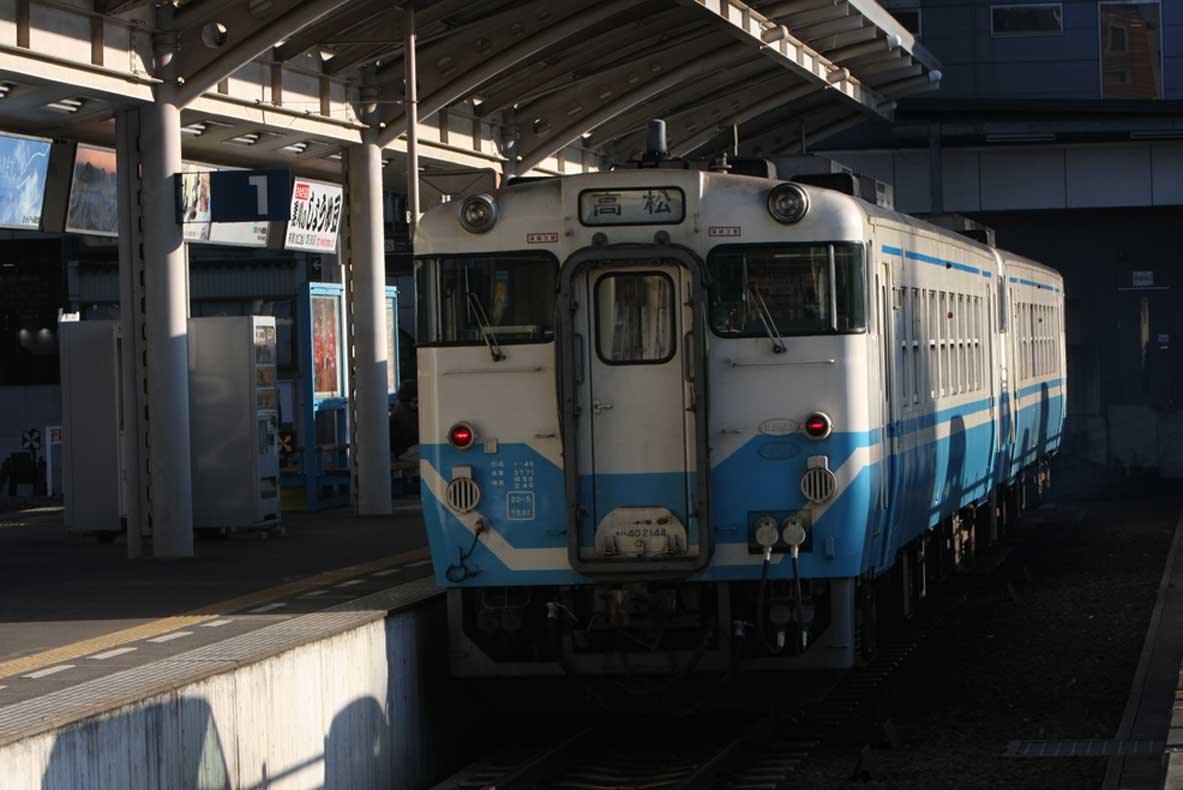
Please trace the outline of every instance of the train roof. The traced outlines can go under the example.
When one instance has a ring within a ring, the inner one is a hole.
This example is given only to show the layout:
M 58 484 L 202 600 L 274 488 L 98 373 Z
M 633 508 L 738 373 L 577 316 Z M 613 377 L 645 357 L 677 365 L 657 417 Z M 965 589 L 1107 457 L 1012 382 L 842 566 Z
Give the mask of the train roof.
M 1061 273 L 1057 270 L 1044 264 L 1035 261 L 1013 252 L 1000 248 L 997 250 L 1006 264 L 1018 264 L 1029 267 L 1055 278 L 1057 281 L 1062 283 L 1063 279 Z

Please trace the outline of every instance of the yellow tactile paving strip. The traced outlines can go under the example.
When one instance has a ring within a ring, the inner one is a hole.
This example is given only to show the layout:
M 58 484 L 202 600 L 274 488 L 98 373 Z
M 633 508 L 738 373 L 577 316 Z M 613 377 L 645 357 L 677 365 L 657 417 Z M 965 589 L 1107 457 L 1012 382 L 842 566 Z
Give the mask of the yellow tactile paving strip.
M 304 579 L 279 585 L 242 596 L 218 602 L 184 613 L 163 618 L 89 639 L 76 642 L 0 663 L 0 679 L 37 670 L 65 661 L 82 657 L 98 651 L 161 635 L 182 628 L 206 622 L 251 606 L 270 602 L 355 577 L 430 557 L 427 546 L 368 562 L 324 572 Z

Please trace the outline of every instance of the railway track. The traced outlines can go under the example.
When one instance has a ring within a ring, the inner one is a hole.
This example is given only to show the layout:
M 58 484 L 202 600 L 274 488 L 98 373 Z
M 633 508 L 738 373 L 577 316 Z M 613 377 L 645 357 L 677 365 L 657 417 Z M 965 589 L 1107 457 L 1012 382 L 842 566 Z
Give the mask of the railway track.
M 902 635 L 881 645 L 871 661 L 850 671 L 818 702 L 780 713 L 774 718 L 761 714 L 756 724 L 724 714 L 669 720 L 657 725 L 661 732 L 646 731 L 644 723 L 597 725 L 530 748 L 501 752 L 482 758 L 437 785 L 431 790 L 785 790 L 816 748 L 828 738 L 852 724 L 870 697 L 908 658 L 933 630 L 954 616 L 974 586 L 983 585 L 1011 554 L 1008 547 L 981 558 L 958 582 L 947 586 L 934 604 L 917 613 Z
M 482 758 L 435 786 L 432 790 L 777 790 L 787 786 L 794 773 L 825 738 L 850 723 L 868 696 L 908 658 L 933 623 L 917 624 L 908 637 L 882 647 L 873 661 L 847 674 L 821 702 L 796 710 L 784 720 L 762 718 L 755 724 L 738 724 L 729 717 L 720 717 L 713 725 L 707 716 L 665 724 L 665 732 L 645 732 L 642 724 L 625 728 L 602 726 L 592 727 L 538 747 L 501 752 Z

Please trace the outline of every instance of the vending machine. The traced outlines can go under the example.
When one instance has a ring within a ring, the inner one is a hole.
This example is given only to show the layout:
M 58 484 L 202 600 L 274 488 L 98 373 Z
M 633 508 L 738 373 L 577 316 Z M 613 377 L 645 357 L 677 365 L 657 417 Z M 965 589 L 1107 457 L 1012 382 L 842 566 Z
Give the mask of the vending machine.
M 104 541 L 113 540 L 122 530 L 123 507 L 122 454 L 122 419 L 119 371 L 119 333 L 117 321 L 101 320 L 86 321 L 68 320 L 58 324 L 62 391 L 61 465 L 64 518 L 68 531 L 93 535 Z
M 278 432 L 279 422 L 275 318 L 267 316 L 193 318 L 189 322 L 189 365 L 194 528 L 228 530 L 279 527 L 280 519 Z

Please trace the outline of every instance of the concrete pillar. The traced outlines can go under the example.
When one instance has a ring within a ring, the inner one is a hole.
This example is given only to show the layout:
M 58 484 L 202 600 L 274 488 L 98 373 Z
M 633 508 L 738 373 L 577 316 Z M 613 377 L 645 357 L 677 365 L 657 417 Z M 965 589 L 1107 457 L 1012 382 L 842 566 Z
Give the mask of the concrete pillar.
M 142 324 L 140 297 L 143 293 L 139 275 L 144 271 L 140 257 L 142 250 L 140 188 L 140 113 L 137 108 L 116 112 L 116 134 L 119 234 L 120 340 L 121 391 L 123 422 L 122 467 L 126 514 L 128 557 L 135 558 L 143 555 L 142 537 L 147 516 L 144 453 L 146 448 L 144 416 L 145 396 L 142 386 L 144 372 L 141 355 L 144 347 L 140 335 Z
M 149 489 L 153 552 L 156 557 L 187 557 L 193 555 L 192 498 L 187 326 L 189 306 L 187 255 L 181 228 L 175 217 L 174 175 L 182 168 L 180 110 L 176 102 L 174 43 L 162 41 L 157 50 L 159 73 L 164 82 L 158 88 L 155 102 L 141 109 L 142 210 L 145 269 L 145 317 L 147 344 Z
M 386 347 L 385 314 L 385 257 L 383 227 L 381 150 L 376 142 L 376 125 L 362 143 L 351 147 L 348 154 L 349 222 L 353 287 L 352 316 L 353 321 L 356 377 L 354 384 L 356 425 L 354 431 L 357 468 L 357 508 L 360 515 L 389 514 L 392 510 L 387 370 L 389 351 Z

